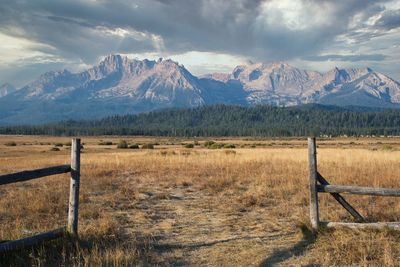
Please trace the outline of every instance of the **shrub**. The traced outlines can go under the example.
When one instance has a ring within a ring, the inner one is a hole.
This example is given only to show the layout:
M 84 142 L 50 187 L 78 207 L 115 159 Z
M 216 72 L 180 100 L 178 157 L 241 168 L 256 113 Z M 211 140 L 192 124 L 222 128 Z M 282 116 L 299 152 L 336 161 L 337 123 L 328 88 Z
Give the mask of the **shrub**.
M 184 144 L 184 147 L 187 148 L 194 148 L 194 144 Z
M 128 147 L 128 143 L 124 140 L 120 140 L 118 144 L 117 143 L 117 148 L 120 149 L 127 149 Z
M 113 145 L 113 142 L 111 141 L 106 141 L 100 140 L 98 143 L 98 145 L 108 145 L 106 146 L 110 145 Z
M 210 149 L 220 149 L 224 147 L 224 144 L 219 143 L 215 143 L 210 146 L 207 147 Z
M 16 142 L 12 141 L 8 142 L 7 143 L 6 141 L 5 146 L 17 146 Z
M 146 144 L 144 144 L 142 145 L 142 149 L 154 149 L 154 145 L 150 143 Z
M 55 143 L 54 146 L 57 147 L 63 147 L 63 144 L 61 143 Z
M 132 144 L 128 146 L 130 147 L 128 148 L 133 149 L 139 149 L 139 145 L 137 144 Z
M 210 147 L 216 143 L 213 141 L 206 141 L 204 144 L 205 147 Z
M 49 150 L 52 151 L 59 151 L 61 150 L 57 147 L 53 147 Z
M 234 148 L 237 147 L 233 144 L 226 144 L 225 143 L 224 148 Z

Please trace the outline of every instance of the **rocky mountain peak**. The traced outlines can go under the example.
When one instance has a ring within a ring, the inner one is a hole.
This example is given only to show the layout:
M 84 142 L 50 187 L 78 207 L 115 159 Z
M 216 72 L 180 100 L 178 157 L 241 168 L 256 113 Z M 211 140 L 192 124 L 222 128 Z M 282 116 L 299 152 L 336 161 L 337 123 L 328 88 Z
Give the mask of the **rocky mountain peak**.
M 329 71 L 325 74 L 323 75 L 323 79 L 326 81 L 330 81 L 335 84 L 341 84 L 339 83 L 349 82 L 359 78 L 369 73 L 370 73 L 374 72 L 369 68 L 355 68 L 341 69 L 337 67 L 335 67 L 335 68 Z
M 117 54 L 109 54 L 111 55 L 107 55 L 100 63 L 100 65 L 117 66 L 122 65 L 120 64 L 124 61 L 126 61 L 129 59 L 125 56 L 124 56 Z
M 240 81 L 243 85 L 244 89 L 248 91 L 255 91 L 264 92 L 263 95 L 267 92 L 275 94 L 280 94 L 297 95 L 301 94 L 305 83 L 319 76 L 320 74 L 316 72 L 310 72 L 299 69 L 285 62 L 271 62 L 249 63 L 243 65 L 237 66 L 232 73 L 231 78 Z M 260 95 L 256 98 L 263 98 L 265 97 Z M 254 97 L 253 97 L 254 101 L 260 101 Z
M 168 77 L 173 80 L 185 79 L 193 81 L 197 80 L 197 78 L 192 75 L 185 67 L 177 62 L 170 59 L 165 59 L 167 60 L 162 60 L 157 62 L 154 67 L 154 70 L 160 75 Z
M 46 84 L 57 83 L 60 81 L 64 80 L 68 80 L 71 78 L 72 74 L 71 72 L 65 69 L 64 70 L 56 71 L 50 71 L 43 74 L 35 81 L 31 84 L 30 85 L 31 89 L 35 91 L 35 87 L 44 87 L 41 85 Z
M 112 72 L 121 70 L 124 66 L 129 60 L 127 57 L 124 57 L 120 55 L 107 55 L 109 56 L 105 57 L 103 61 L 101 61 L 98 67 L 102 69 L 104 73 L 112 73 Z

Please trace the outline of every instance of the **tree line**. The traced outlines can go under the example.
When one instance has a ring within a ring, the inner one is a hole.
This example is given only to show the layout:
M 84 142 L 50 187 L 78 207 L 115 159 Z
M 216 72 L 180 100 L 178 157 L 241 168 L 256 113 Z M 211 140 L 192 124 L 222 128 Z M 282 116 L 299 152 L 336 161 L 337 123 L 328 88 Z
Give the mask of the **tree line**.
M 7 126 L 0 127 L 0 134 L 49 135 L 63 136 L 120 135 L 142 135 L 155 136 L 188 137 L 200 136 L 204 137 L 215 136 L 254 136 L 277 137 L 306 136 L 312 135 L 319 136 L 323 135 L 334 136 L 346 135 L 351 136 L 385 135 L 400 136 L 400 109 L 373 109 L 352 107 L 345 108 L 317 105 L 313 104 L 295 107 L 279 107 L 262 105 L 253 107 L 230 106 L 224 105 L 205 106 L 193 108 L 175 108 L 131 115 L 116 115 L 97 120 L 73 121 L 66 121 L 41 125 Z

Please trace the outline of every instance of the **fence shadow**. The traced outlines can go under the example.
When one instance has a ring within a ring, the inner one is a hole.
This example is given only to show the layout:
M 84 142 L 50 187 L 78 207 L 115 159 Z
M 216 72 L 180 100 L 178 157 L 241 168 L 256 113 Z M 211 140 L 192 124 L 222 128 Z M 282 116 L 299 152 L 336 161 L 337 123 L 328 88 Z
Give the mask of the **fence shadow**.
M 272 267 L 279 263 L 281 263 L 285 261 L 294 256 L 296 256 L 302 254 L 309 246 L 315 242 L 315 238 L 313 234 L 310 229 L 309 230 L 306 226 L 302 226 L 301 229 L 303 236 L 302 240 L 301 240 L 297 243 L 291 247 L 279 250 L 277 250 L 271 255 L 267 258 L 262 261 L 259 266 L 262 267 Z M 308 266 L 321 266 L 317 264 L 317 265 L 312 264 Z

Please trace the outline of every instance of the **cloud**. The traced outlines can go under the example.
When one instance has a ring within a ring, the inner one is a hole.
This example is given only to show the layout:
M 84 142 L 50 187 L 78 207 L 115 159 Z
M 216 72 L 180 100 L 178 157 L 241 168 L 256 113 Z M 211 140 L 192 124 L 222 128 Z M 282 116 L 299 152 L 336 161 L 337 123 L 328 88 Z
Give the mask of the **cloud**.
M 383 12 L 382 16 L 376 21 L 375 26 L 389 30 L 393 29 L 398 28 L 400 27 L 400 9 L 398 10 L 390 10 Z
M 349 61 L 353 62 L 362 61 L 382 61 L 386 58 L 384 55 L 380 54 L 357 55 L 342 55 L 328 54 L 330 55 L 312 56 L 305 57 L 302 59 L 312 61 Z
M 351 0 L 345 1 L 323 0 L 135 0 L 71 0 L 67 1 L 55 0 L 50 1 L 40 0 L 30 1 L 26 0 L 12 1 L 0 0 L 0 33 L 11 38 L 27 40 L 37 47 L 25 47 L 27 51 L 38 52 L 49 58 L 62 58 L 67 62 L 94 64 L 104 55 L 113 53 L 136 54 L 155 54 L 171 56 L 189 53 L 193 51 L 227 55 L 255 60 L 291 60 L 305 58 L 321 61 L 325 55 L 355 54 L 360 56 L 337 59 L 355 61 L 360 60 L 385 61 L 385 52 L 381 52 L 381 57 L 374 55 L 366 56 L 375 53 L 359 51 L 362 45 L 367 47 L 370 40 L 392 33 L 399 26 L 398 10 L 388 8 L 383 0 Z M 4 49 L 0 54 L 0 58 L 7 53 Z M 349 48 L 353 51 L 342 51 Z
M 346 31 L 349 22 L 356 13 L 376 3 L 376 1 L 354 0 L 344 2 L 312 0 L 308 1 L 272 0 L 267 1 L 253 0 L 218 1 L 210 0 L 174 0 L 154 1 L 150 0 L 126 1 L 83 1 L 74 0 L 70 1 L 10 1 L 1 5 L 0 12 L 0 30 L 10 35 L 16 35 L 56 47 L 59 54 L 66 56 L 76 56 L 90 62 L 100 55 L 112 52 L 148 52 L 156 50 L 165 50 L 174 53 L 193 51 L 208 51 L 238 54 L 256 58 L 286 59 L 313 53 L 322 49 L 338 35 Z M 122 35 L 109 34 L 119 29 L 130 34 Z M 21 34 L 15 32 L 16 27 Z
M 39 43 L 45 44 L 56 49 L 56 51 L 51 51 L 47 50 L 42 52 L 56 54 L 65 58 L 69 58 L 82 59 L 83 61 L 92 63 L 105 54 L 136 51 L 137 53 L 159 49 L 161 37 L 149 32 L 141 32 L 120 22 L 121 26 L 118 25 L 119 19 L 117 10 L 110 9 L 110 23 L 106 20 L 102 21 L 101 16 L 106 17 L 107 13 L 108 5 L 102 4 L 95 4 L 90 2 L 80 1 L 63 2 L 59 1 L 49 2 L 41 1 L 33 2 L 18 2 L 11 2 L 4 4 L 0 7 L 0 32 L 14 37 L 27 39 Z

